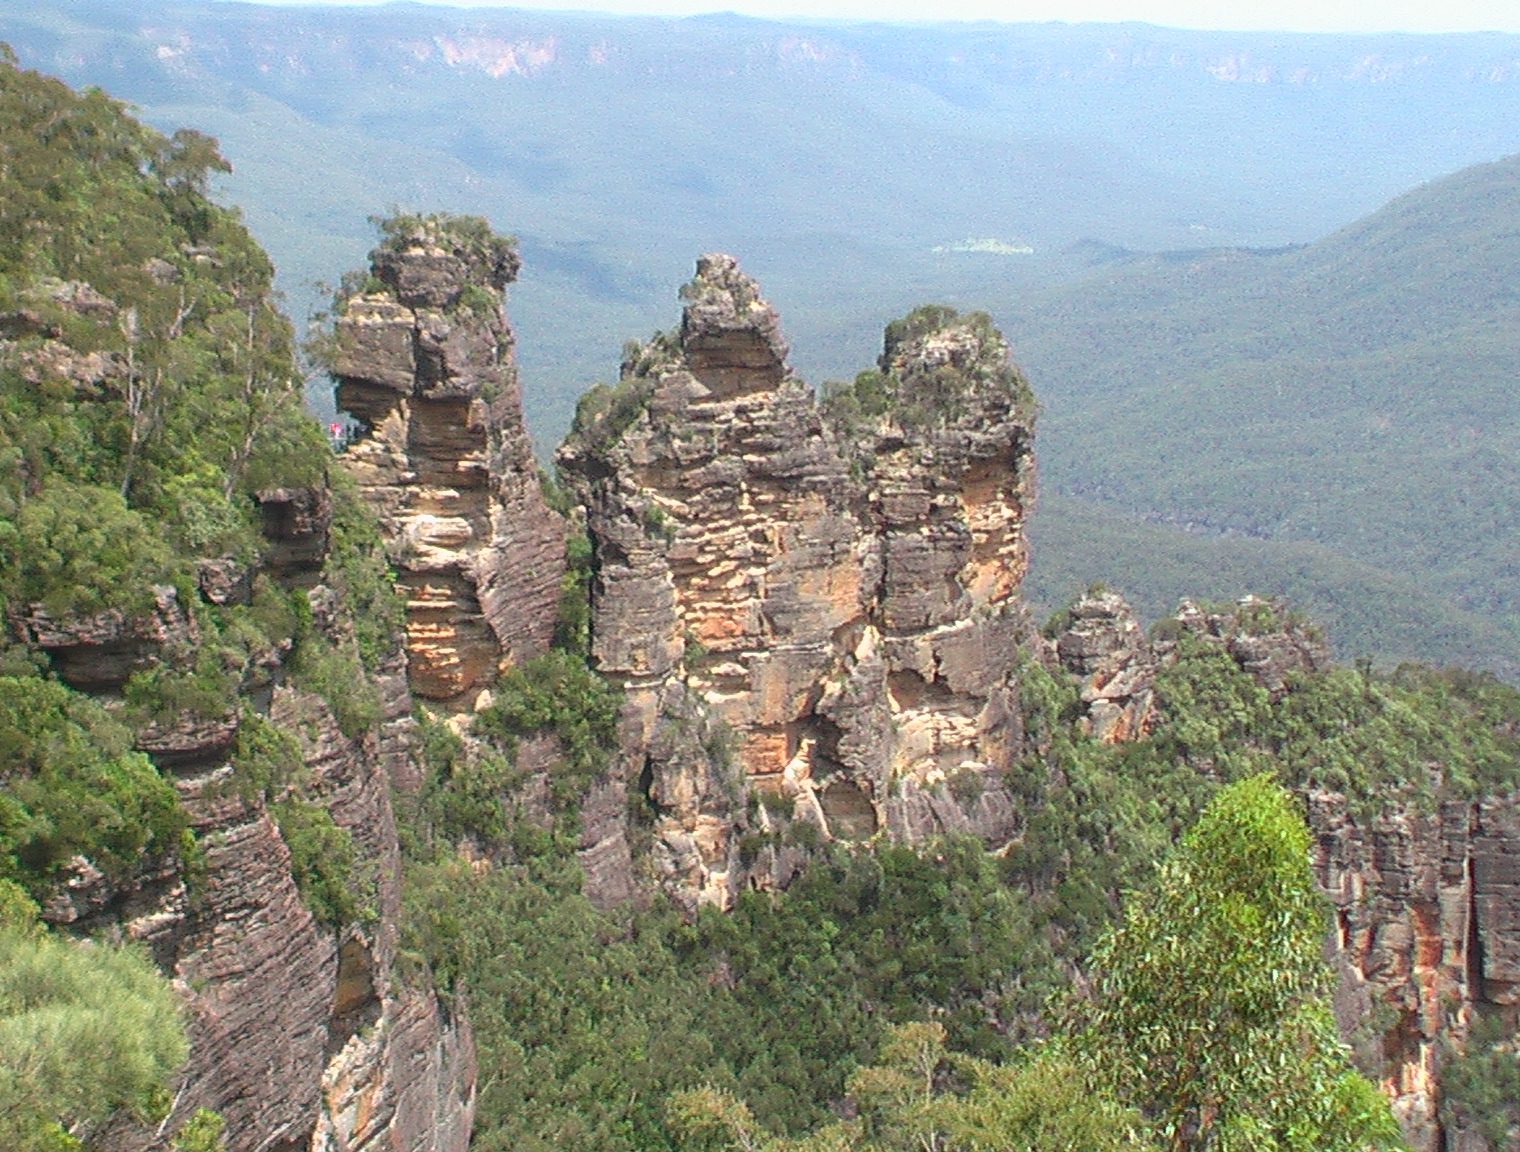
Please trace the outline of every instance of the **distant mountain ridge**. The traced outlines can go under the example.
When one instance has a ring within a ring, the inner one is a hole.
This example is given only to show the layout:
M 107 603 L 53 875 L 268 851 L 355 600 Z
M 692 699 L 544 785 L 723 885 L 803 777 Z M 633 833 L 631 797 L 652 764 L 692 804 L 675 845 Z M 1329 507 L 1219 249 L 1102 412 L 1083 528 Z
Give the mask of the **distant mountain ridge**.
M 1240 571 L 1257 591 L 1283 590 L 1309 602 L 1346 649 L 1520 668 L 1520 641 L 1510 645 L 1506 491 L 1512 480 L 1502 381 L 1513 377 L 1512 240 L 1483 231 L 1515 171 L 1504 161 L 1458 206 L 1422 208 L 1424 189 L 1347 228 L 1398 193 L 1462 167 L 1520 151 L 1520 35 L 1334 36 L 1188 32 L 1138 25 L 924 25 L 765 21 L 729 16 L 665 19 L 396 5 L 329 9 L 154 0 L 43 0 L 0 13 L 0 34 L 27 64 L 110 89 L 165 129 L 191 124 L 218 136 L 235 169 L 224 186 L 275 260 L 296 318 L 327 298 L 315 285 L 361 263 L 373 239 L 364 219 L 398 207 L 480 213 L 518 234 L 525 270 L 512 292 L 528 415 L 542 450 L 558 441 L 585 386 L 616 376 L 620 344 L 665 322 L 664 291 L 702 250 L 739 252 L 786 317 L 795 368 L 812 383 L 851 376 L 876 358 L 880 319 L 931 301 L 991 311 L 1008 333 L 1047 410 L 1039 431 L 1048 510 L 1071 510 L 1035 554 L 1034 593 L 1052 606 L 1070 593 L 1061 574 L 1105 575 L 1122 517 L 1129 564 L 1111 575 L 1151 615 Z M 1370 631 L 1357 589 L 1396 587 L 1400 607 Z
M 0 34 L 28 64 L 111 89 L 163 126 L 194 123 L 219 136 L 236 170 L 226 185 L 274 256 L 299 313 L 317 296 L 310 284 L 359 263 L 370 239 L 361 221 L 396 206 L 483 212 L 518 232 L 527 264 L 514 309 L 523 332 L 530 418 L 556 440 L 584 384 L 615 369 L 616 341 L 646 334 L 661 316 L 660 286 L 678 279 L 699 250 L 740 251 L 785 307 L 800 368 L 810 379 L 851 374 L 875 356 L 877 320 L 931 299 L 993 309 L 1073 264 L 1062 252 L 1083 237 L 1134 249 L 1301 242 L 1316 238 L 1421 180 L 1520 149 L 1520 36 L 1322 36 L 1178 31 L 1142 25 L 986 24 L 917 25 L 765 21 L 727 15 L 672 19 L 433 7 L 297 8 L 158 0 L 41 0 L 0 15 Z M 584 332 L 613 333 L 612 349 L 587 347 Z
M 1511 386 L 1520 364 L 1520 155 L 1424 185 L 1318 243 L 1283 253 L 1216 251 L 1112 261 L 1086 281 L 1028 300 L 1013 326 L 1024 335 L 1019 352 L 1048 405 L 1043 474 L 1047 492 L 1117 514 L 1213 536 L 1292 542 L 1324 549 L 1317 561 L 1298 551 L 1298 576 L 1277 573 L 1299 600 L 1325 563 L 1367 564 L 1432 600 L 1425 610 L 1404 606 L 1402 617 L 1435 610 L 1471 615 L 1465 625 L 1448 616 L 1441 658 L 1516 670 L 1515 613 L 1520 604 L 1517 489 L 1520 411 Z M 1413 656 L 1407 641 L 1391 648 Z M 1084 567 L 1071 553 L 1061 563 Z

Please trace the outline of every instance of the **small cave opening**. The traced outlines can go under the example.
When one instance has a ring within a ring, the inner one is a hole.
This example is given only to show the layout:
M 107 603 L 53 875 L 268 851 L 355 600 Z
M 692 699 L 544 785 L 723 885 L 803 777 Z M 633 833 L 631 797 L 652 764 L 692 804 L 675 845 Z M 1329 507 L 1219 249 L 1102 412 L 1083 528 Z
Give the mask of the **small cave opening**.
M 634 793 L 630 800 L 631 814 L 637 824 L 651 825 L 662 813 L 662 808 L 655 796 L 655 767 L 653 757 L 646 755 L 639 773 Z
M 927 692 L 928 685 L 921 674 L 911 669 L 901 669 L 890 673 L 888 677 L 888 694 L 893 709 L 896 713 L 911 710 L 920 707 Z
M 844 733 L 838 724 L 830 718 L 815 714 L 811 719 L 810 730 L 815 742 L 815 773 L 824 774 L 840 768 L 841 750 Z
M 845 841 L 863 841 L 873 836 L 878 830 L 879 822 L 874 806 L 864 791 L 852 781 L 842 778 L 834 778 L 816 793 L 819 806 L 825 819 L 828 832 L 833 838 Z
M 330 392 L 328 402 L 313 408 L 324 421 L 335 450 L 342 450 L 370 438 L 376 428 L 396 409 L 403 397 L 391 388 L 378 387 L 361 381 L 343 379 Z
M 355 1034 L 379 1019 L 382 1007 L 375 985 L 375 962 L 369 941 L 354 933 L 341 943 L 338 955 L 338 970 L 330 1019 L 328 1046 L 329 1059 Z

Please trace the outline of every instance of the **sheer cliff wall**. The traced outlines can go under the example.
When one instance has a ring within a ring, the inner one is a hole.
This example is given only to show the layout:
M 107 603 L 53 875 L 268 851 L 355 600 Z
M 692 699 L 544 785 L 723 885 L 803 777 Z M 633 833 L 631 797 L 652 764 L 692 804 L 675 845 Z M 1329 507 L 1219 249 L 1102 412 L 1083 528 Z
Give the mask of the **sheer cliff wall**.
M 112 931 L 142 942 L 175 980 L 186 1006 L 191 1048 L 168 1119 L 149 1128 L 122 1120 L 98 1142 L 112 1152 L 156 1148 L 200 1107 L 223 1115 L 229 1152 L 318 1150 L 464 1152 L 474 1110 L 475 1058 L 467 1022 L 451 1016 L 424 983 L 403 983 L 395 969 L 399 895 L 399 861 L 389 766 L 410 756 L 401 740 L 412 709 L 398 652 L 380 678 L 386 714 L 378 725 L 355 735 L 345 734 L 327 701 L 290 683 L 280 653 L 270 653 L 244 691 L 251 711 L 296 740 L 307 781 L 303 792 L 354 837 L 367 915 L 339 930 L 317 920 L 298 891 L 290 850 L 262 796 L 244 792 L 231 762 L 246 712 L 211 720 L 188 714 L 140 730 L 136 742 L 174 782 L 204 855 L 193 873 L 172 859 L 111 881 L 80 857 L 43 911 L 48 922 L 74 932 Z M 23 625 L 27 641 L 50 656 L 64 681 L 91 693 L 116 693 L 132 672 L 158 664 L 173 667 L 190 663 L 200 639 L 194 613 L 165 587 L 151 616 L 136 619 L 115 614 L 62 621 L 34 611 Z M 324 489 L 264 493 L 278 578 L 308 585 L 315 627 L 335 643 L 352 642 L 352 619 L 321 582 L 331 508 Z M 201 595 L 232 603 L 246 593 L 251 571 L 229 589 L 214 566 L 203 569 Z
M 177 792 L 196 844 L 158 845 L 125 873 L 74 855 L 41 901 L 43 920 L 61 931 L 84 936 L 100 933 L 142 942 L 173 982 L 184 1003 L 190 1048 L 166 1118 L 144 1125 L 120 1113 L 108 1132 L 91 1135 L 90 1146 L 120 1152 L 166 1148 L 199 1108 L 222 1115 L 228 1152 L 465 1152 L 474 1112 L 475 1068 L 470 1029 L 435 996 L 424 976 L 403 982 L 396 967 L 400 864 L 392 796 L 417 778 L 408 737 L 412 703 L 400 646 L 381 655 L 377 672 L 366 673 L 356 653 L 354 610 L 333 581 L 334 497 L 320 484 L 258 490 L 256 516 L 264 535 L 245 550 L 186 562 L 186 580 L 150 589 L 148 607 L 72 613 L 24 602 L 7 604 L 6 637 L 43 662 L 62 683 L 101 702 Z M 340 927 L 316 917 L 297 883 L 302 869 L 275 815 L 285 800 L 327 816 L 353 839 L 353 914 Z M 59 328 L 40 343 L 31 326 L 11 324 L 0 337 L 0 361 L 42 354 L 87 403 L 106 404 L 129 367 L 118 356 L 71 350 Z M 346 656 L 354 678 L 339 689 L 379 701 L 373 722 L 347 723 L 330 702 L 342 693 L 307 691 L 297 670 L 299 647 Z M 214 661 L 216 694 L 164 692 L 147 718 L 131 705 L 134 684 L 199 676 Z M 248 763 L 278 737 L 283 777 L 252 778 Z M 113 317 L 122 306 L 77 283 L 68 296 Z M 320 440 L 314 441 L 317 472 L 326 461 Z

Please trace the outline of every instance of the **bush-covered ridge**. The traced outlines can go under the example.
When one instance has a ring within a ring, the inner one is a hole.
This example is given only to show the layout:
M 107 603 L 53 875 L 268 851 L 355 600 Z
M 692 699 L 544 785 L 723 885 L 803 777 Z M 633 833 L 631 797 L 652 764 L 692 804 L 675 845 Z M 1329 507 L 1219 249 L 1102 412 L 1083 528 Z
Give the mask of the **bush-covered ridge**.
M 319 694 L 346 734 L 359 737 L 379 720 L 379 700 L 369 676 L 391 653 L 399 611 L 373 523 L 349 491 L 328 489 L 330 446 L 305 409 L 290 327 L 275 303 L 270 263 L 233 212 L 208 199 L 209 180 L 228 168 L 213 139 L 188 129 L 167 138 L 135 121 L 99 90 L 82 93 L 19 67 L 7 51 L 0 60 L 0 813 L 0 964 L 14 978 L 1 991 L 0 1143 L 14 1148 L 83 1149 L 117 1107 L 158 1124 L 169 1106 L 168 1079 L 185 1059 L 185 1036 L 174 995 L 146 961 L 109 948 L 75 949 L 36 924 L 74 920 L 65 879 L 112 897 L 151 877 L 182 877 L 193 910 L 205 896 L 206 859 L 170 773 L 200 777 L 192 788 L 226 816 L 233 792 L 254 812 L 267 807 L 282 829 L 300 891 L 319 918 L 339 927 L 367 914 L 353 838 L 312 798 L 298 734 L 279 731 L 267 717 L 271 689 L 285 681 Z M 315 510 L 311 540 L 332 545 L 296 556 L 269 532 L 265 507 L 294 499 Z M 170 1137 L 186 1152 L 222 1148 L 221 1118 L 203 1111 Z M 56 976 L 39 994 L 27 965 L 12 964 L 16 946 L 46 961 Z M 306 593 L 318 581 L 364 614 L 350 629 L 347 612 Z M 100 919 L 92 905 L 72 931 Z
M 976 418 L 990 405 L 998 405 L 1031 419 L 1035 402 L 1027 380 L 1012 361 L 1009 346 L 986 312 L 961 313 L 942 305 L 925 305 L 886 326 L 882 351 L 876 367 L 858 374 L 852 382 L 826 382 L 822 390 L 823 411 L 846 446 L 852 446 L 883 422 L 904 430 L 931 429 Z
M 0 330 L 5 338 L 0 374 L 0 597 L 14 608 L 39 602 L 58 612 L 142 607 L 153 583 L 189 583 L 191 557 L 231 555 L 247 561 L 259 550 L 254 492 L 324 482 L 326 463 L 320 431 L 301 409 L 290 327 L 273 303 L 271 265 L 232 212 L 213 205 L 204 195 L 211 173 L 226 167 L 211 139 L 187 130 L 167 139 L 127 118 L 118 104 L 97 91 L 81 94 L 9 62 L 0 67 Z

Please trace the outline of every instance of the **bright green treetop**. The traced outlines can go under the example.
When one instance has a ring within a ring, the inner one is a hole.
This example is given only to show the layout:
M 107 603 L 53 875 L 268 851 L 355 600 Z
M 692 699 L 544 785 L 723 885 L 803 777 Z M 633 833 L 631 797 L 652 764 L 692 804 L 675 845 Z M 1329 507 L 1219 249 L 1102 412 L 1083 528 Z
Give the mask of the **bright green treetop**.
M 146 958 L 134 950 L 101 945 L 82 946 L 43 933 L 0 925 L 0 1146 L 15 1152 L 59 1152 L 78 1148 L 119 1107 L 144 1117 L 164 1111 L 169 1078 L 187 1058 L 186 1036 L 171 987 Z
M 1343 1152 L 1401 1146 L 1397 1124 L 1376 1087 L 1355 1071 L 1336 1032 L 1328 997 L 1329 974 L 1322 953 L 1326 917 L 1308 863 L 1309 833 L 1289 794 L 1264 773 L 1224 788 L 1159 870 L 1152 889 L 1130 900 L 1124 924 L 1106 934 L 1093 951 L 1089 994 L 1074 1003 L 1075 1045 L 1083 1060 L 1116 1095 L 1145 1113 L 1168 1148 L 1237 1152 Z

